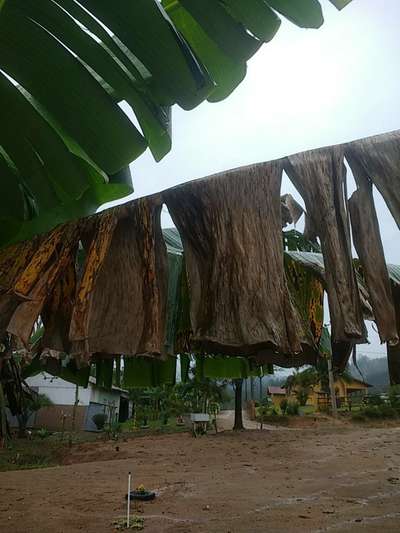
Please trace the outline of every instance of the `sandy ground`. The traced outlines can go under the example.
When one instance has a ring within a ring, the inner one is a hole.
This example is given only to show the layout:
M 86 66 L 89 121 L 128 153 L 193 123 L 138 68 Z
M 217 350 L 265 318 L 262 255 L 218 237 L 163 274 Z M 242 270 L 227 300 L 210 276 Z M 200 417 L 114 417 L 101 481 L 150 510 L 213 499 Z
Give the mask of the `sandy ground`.
M 351 531 L 356 532 L 400 532 L 400 427 L 375 428 L 359 427 L 324 422 L 309 428 L 235 432 L 226 431 L 196 439 L 187 434 L 142 437 L 118 443 L 119 451 L 115 449 L 116 443 L 87 443 L 74 448 L 65 466 L 36 470 L 0 473 L 0 531 L 24 533 L 95 532 L 113 532 L 112 521 L 123 514 L 125 505 L 124 495 L 128 470 L 132 471 L 135 485 L 141 483 L 157 491 L 156 501 L 140 505 L 147 533 L 182 532 L 222 533 Z M 232 421 L 229 412 L 220 419 L 220 426 L 230 426 Z

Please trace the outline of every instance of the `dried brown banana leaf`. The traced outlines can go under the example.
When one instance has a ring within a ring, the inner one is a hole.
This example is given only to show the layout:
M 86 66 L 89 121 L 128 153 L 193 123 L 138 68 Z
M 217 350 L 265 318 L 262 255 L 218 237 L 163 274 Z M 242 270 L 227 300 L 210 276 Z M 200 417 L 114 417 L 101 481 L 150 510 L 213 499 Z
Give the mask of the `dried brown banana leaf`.
M 398 342 L 395 312 L 389 276 L 384 254 L 375 207 L 372 194 L 372 185 L 365 180 L 359 182 L 359 187 L 353 194 L 349 200 L 349 209 L 351 217 L 353 239 L 362 267 L 362 272 L 368 287 L 369 297 L 380 336 L 381 342 L 387 342 L 394 343 Z
M 126 204 L 119 210 L 114 209 L 100 214 L 100 218 L 105 217 L 95 235 L 86 260 L 85 268 L 78 292 L 77 307 L 74 311 L 70 335 L 72 341 L 72 352 L 90 355 L 95 353 L 130 356 L 141 355 L 163 356 L 165 339 L 167 284 L 167 263 L 166 248 L 162 235 L 160 223 L 161 201 L 159 196 L 153 196 Z
M 331 320 L 333 342 L 354 340 L 362 343 L 367 335 L 363 321 L 360 302 L 355 273 L 352 262 L 350 239 L 347 215 L 345 207 L 343 186 L 345 178 L 345 171 L 343 155 L 343 150 L 340 146 L 310 151 L 290 156 L 285 159 L 285 169 L 289 177 L 297 188 L 305 201 L 307 212 L 312 222 L 312 226 L 318 233 L 320 239 L 325 265 L 325 272 Z
M 351 167 L 356 178 L 361 174 L 366 176 L 372 181 L 379 191 L 384 199 L 399 228 L 400 228 L 400 131 L 393 132 L 370 137 L 349 143 L 345 147 L 345 156 Z
M 300 352 L 305 338 L 300 318 L 290 298 L 283 266 L 280 189 L 282 172 L 281 160 L 245 167 L 222 173 L 200 180 L 193 181 L 166 191 L 163 196 L 183 241 L 190 294 L 190 313 L 194 341 L 199 349 L 212 353 L 243 355 L 256 354 L 260 349 L 269 348 L 293 354 Z

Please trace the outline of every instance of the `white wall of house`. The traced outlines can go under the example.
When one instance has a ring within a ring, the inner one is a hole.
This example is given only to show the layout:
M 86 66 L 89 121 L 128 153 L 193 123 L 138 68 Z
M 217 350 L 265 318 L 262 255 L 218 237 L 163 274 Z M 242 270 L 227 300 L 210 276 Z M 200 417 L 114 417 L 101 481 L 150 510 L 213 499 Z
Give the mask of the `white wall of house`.
M 96 386 L 96 382 L 95 378 L 91 376 L 87 388 L 78 387 L 78 406 L 85 408 L 85 414 L 83 424 L 83 428 L 90 431 L 96 429 L 92 419 L 94 414 L 105 412 L 118 420 L 121 396 L 127 398 L 127 392 L 114 386 L 112 390 L 107 390 Z M 44 394 L 53 402 L 54 406 L 73 406 L 75 402 L 76 385 L 54 376 L 45 372 L 41 372 L 35 376 L 30 377 L 26 380 L 27 384 L 40 394 Z M 129 401 L 128 408 L 128 415 L 132 416 L 132 401 Z M 109 410 L 109 405 L 114 408 Z
M 118 411 L 120 398 L 121 394 L 119 390 L 113 390 L 109 391 L 104 389 L 93 386 L 93 384 L 89 383 L 90 393 L 90 401 L 96 403 L 107 405 L 115 405 Z
M 29 386 L 35 388 L 39 394 L 44 394 L 56 405 L 74 405 L 75 401 L 75 393 L 76 385 L 57 377 L 55 377 L 45 372 L 42 372 L 34 376 L 29 377 L 26 381 Z M 88 406 L 91 402 L 106 405 L 114 405 L 118 413 L 121 393 L 121 389 L 117 388 L 110 390 L 96 387 L 94 378 L 90 376 L 88 387 L 86 388 L 80 386 L 78 390 L 79 406 Z
M 54 376 L 45 372 L 42 372 L 34 376 L 27 378 L 26 382 L 31 387 L 36 387 L 39 394 L 45 394 L 55 405 L 73 405 L 75 402 L 75 393 L 76 385 Z M 79 405 L 84 406 L 90 405 L 91 397 L 91 383 L 88 388 L 79 387 L 78 396 L 79 394 Z

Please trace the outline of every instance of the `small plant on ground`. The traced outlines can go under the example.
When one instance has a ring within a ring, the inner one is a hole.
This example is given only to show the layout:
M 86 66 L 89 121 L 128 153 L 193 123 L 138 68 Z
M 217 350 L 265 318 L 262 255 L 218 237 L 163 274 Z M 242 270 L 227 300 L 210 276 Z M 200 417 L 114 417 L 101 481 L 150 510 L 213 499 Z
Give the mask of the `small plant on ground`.
M 127 521 L 126 517 L 123 517 L 118 519 L 113 522 L 114 529 L 119 531 L 128 529 L 131 530 L 143 530 L 144 528 L 144 518 L 136 515 L 131 515 L 130 520 L 129 529 L 127 525 Z
M 146 492 L 145 486 L 142 484 L 141 484 L 137 487 L 136 488 L 136 492 L 143 494 Z
M 44 439 L 50 436 L 51 433 L 45 428 L 42 428 L 37 431 L 37 435 L 40 439 Z
M 119 436 L 122 431 L 122 424 L 117 421 L 114 421 L 114 422 L 106 424 L 104 427 L 105 430 L 109 439 L 111 439 L 118 440 Z

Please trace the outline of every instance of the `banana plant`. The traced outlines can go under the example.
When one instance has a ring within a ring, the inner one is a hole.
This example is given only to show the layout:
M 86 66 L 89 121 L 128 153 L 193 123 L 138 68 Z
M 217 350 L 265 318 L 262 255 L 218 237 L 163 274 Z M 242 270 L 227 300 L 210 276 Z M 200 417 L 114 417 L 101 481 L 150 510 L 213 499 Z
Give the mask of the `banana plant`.
M 60 223 L 92 213 L 104 203 L 132 193 L 132 183 L 128 165 L 148 147 L 157 162 L 171 149 L 171 107 L 175 104 L 189 111 L 205 100 L 216 102 L 226 98 L 245 77 L 247 60 L 279 30 L 281 15 L 302 28 L 318 28 L 324 22 L 319 0 L 134 0 L 0 0 L 0 104 L 2 119 L 0 134 L 0 246 L 26 239 L 51 229 Z M 121 101 L 130 106 L 137 120 L 136 126 L 120 108 Z M 351 0 L 329 0 L 340 10 Z

